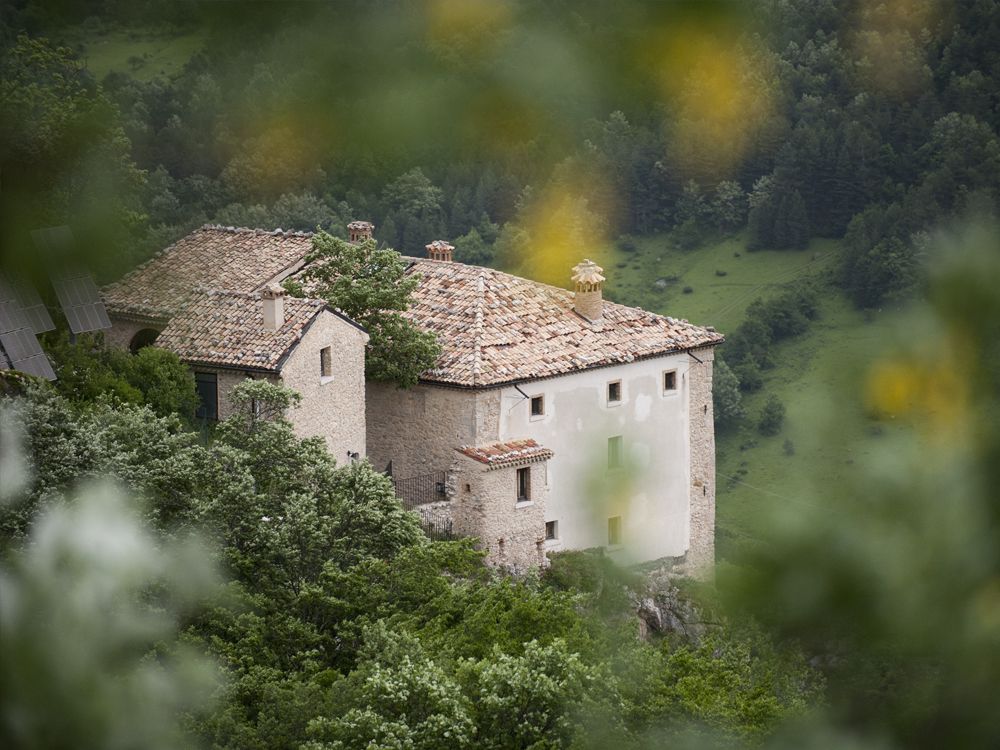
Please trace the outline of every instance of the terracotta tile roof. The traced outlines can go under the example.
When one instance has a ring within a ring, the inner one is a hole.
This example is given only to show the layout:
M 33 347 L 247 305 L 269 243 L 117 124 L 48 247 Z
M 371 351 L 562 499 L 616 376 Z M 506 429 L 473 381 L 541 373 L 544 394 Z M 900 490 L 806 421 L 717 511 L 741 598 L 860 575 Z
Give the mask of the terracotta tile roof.
M 435 333 L 444 350 L 433 368 L 422 374 L 423 381 L 466 387 L 486 387 L 555 376 L 579 370 L 634 361 L 638 359 L 720 343 L 724 338 L 714 330 L 605 300 L 602 321 L 590 322 L 573 311 L 573 292 L 486 268 L 454 262 L 410 258 L 407 273 L 422 276 L 407 316 L 419 327 Z M 110 313 L 165 320 L 184 308 L 187 296 L 200 286 L 248 294 L 296 269 L 311 249 L 311 234 L 206 226 L 192 233 L 102 292 Z M 250 307 L 258 315 L 257 304 Z
M 488 466 L 492 469 L 508 467 L 513 465 L 543 461 L 552 458 L 554 454 L 552 450 L 542 447 L 534 439 L 523 439 L 489 444 L 481 446 L 463 446 L 456 449 L 460 453 Z
M 434 368 L 424 373 L 422 380 L 464 386 L 491 386 L 558 375 L 589 368 L 630 362 L 638 359 L 721 343 L 724 337 L 713 330 L 635 308 L 604 301 L 603 320 L 592 323 L 574 312 L 572 292 L 491 269 L 452 262 L 411 259 L 407 274 L 420 274 L 421 280 L 406 316 L 422 329 L 435 332 L 443 350 Z
M 318 313 L 327 308 L 323 300 L 284 297 L 284 325 L 277 330 L 264 329 L 261 295 L 226 291 L 196 290 L 189 298 L 182 311 L 173 317 L 156 341 L 156 345 L 174 352 L 185 362 L 221 367 L 242 368 L 278 372 L 288 352 L 296 345 Z
M 161 320 L 167 320 L 180 309 L 187 296 L 198 286 L 240 292 L 252 292 L 302 260 L 311 248 L 311 233 L 271 231 L 206 225 L 186 236 L 116 282 L 104 287 L 102 294 L 109 313 Z

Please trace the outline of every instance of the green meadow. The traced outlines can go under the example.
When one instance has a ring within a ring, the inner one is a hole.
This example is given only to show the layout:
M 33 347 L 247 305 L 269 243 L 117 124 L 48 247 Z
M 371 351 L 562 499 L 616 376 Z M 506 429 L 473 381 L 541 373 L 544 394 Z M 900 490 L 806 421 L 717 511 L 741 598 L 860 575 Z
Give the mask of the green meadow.
M 855 485 L 855 470 L 891 441 L 896 433 L 892 424 L 870 420 L 864 409 L 864 376 L 895 334 L 902 313 L 890 310 L 867 314 L 851 305 L 834 283 L 840 246 L 836 240 L 815 240 L 803 251 L 747 251 L 742 234 L 690 251 L 674 249 L 666 236 L 638 239 L 634 252 L 609 251 L 608 297 L 730 333 L 743 321 L 749 303 L 776 294 L 788 285 L 810 279 L 817 281 L 820 314 L 805 334 L 776 345 L 773 368 L 764 371 L 764 389 L 742 397 L 748 417 L 741 426 L 717 434 L 717 542 L 719 557 L 733 559 L 746 544 L 752 544 L 763 525 L 771 522 L 771 510 L 813 503 L 836 506 L 839 495 Z M 779 436 L 765 437 L 756 432 L 756 421 L 766 399 L 774 393 L 786 406 L 786 418 Z
M 203 48 L 206 38 L 202 32 L 180 33 L 150 29 L 119 29 L 98 33 L 82 33 L 67 38 L 66 42 L 79 50 L 87 68 L 98 81 L 112 71 L 127 73 L 140 81 L 148 81 L 159 75 L 168 77 L 178 74 L 191 57 Z

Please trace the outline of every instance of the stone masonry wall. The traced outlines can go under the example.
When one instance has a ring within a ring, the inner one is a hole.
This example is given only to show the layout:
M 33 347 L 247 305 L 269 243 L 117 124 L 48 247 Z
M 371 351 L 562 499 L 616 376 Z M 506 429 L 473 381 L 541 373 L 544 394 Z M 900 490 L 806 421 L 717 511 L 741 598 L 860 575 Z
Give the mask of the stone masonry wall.
M 366 390 L 364 371 L 367 334 L 328 311 L 323 311 L 308 329 L 281 369 L 281 378 L 284 385 L 298 392 L 302 397 L 301 405 L 287 414 L 298 436 L 303 438 L 317 436 L 325 438 L 328 449 L 340 466 L 350 461 L 348 453 L 357 453 L 363 458 L 366 454 L 365 398 Z M 332 348 L 330 377 L 321 376 L 321 350 L 326 347 Z
M 374 467 L 381 471 L 392 461 L 394 477 L 405 478 L 448 469 L 455 460 L 455 448 L 465 445 L 474 445 L 495 442 L 498 438 L 499 427 L 500 393 L 497 389 L 479 392 L 420 384 L 408 390 L 400 389 L 391 384 L 368 382 L 366 396 L 368 456 Z
M 142 323 L 111 316 L 112 328 L 103 331 L 105 341 L 108 346 L 124 349 L 128 349 L 131 342 L 136 333 L 142 330 L 159 328 L 146 323 Z
M 712 396 L 712 386 L 714 349 L 710 347 L 692 352 L 702 363 L 692 360 L 689 369 L 689 418 L 691 475 L 690 500 L 690 543 L 687 555 L 686 566 L 695 577 L 709 579 L 713 576 L 715 557 L 715 511 L 716 489 L 714 419 Z
M 487 562 L 512 572 L 523 572 L 546 564 L 544 534 L 547 466 L 545 462 L 529 464 L 531 475 L 531 502 L 518 503 L 516 481 L 518 466 L 489 470 L 483 464 L 459 455 L 453 466 L 453 520 L 455 534 L 479 538 L 478 547 L 487 553 Z

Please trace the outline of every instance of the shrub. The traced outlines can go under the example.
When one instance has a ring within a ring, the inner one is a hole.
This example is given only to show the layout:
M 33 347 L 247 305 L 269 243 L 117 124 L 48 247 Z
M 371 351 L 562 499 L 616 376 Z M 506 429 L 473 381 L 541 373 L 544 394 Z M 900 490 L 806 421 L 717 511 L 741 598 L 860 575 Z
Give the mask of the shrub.
M 694 291 L 693 287 L 689 286 L 685 286 L 682 290 L 683 295 L 684 294 L 690 294 Z
M 632 235 L 624 234 L 619 237 L 617 241 L 617 247 L 623 251 L 628 252 L 635 252 L 637 249 L 637 245 L 635 239 Z
M 771 436 L 778 434 L 780 431 L 784 422 L 785 412 L 785 407 L 781 401 L 775 396 L 771 395 L 768 400 L 763 409 L 758 424 L 758 430 L 762 435 Z

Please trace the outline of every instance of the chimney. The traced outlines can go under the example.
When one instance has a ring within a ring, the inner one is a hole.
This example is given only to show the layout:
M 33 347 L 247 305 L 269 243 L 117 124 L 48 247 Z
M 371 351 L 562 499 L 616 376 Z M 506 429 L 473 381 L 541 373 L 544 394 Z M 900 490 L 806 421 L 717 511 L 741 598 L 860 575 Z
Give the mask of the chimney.
M 452 262 L 453 258 L 454 246 L 442 240 L 436 240 L 426 245 L 427 257 L 432 260 Z
M 366 241 L 372 239 L 374 227 L 374 224 L 366 221 L 353 221 L 347 225 L 349 236 L 349 241 L 353 243 Z
M 602 275 L 603 269 L 588 258 L 573 267 L 572 280 L 575 288 L 574 303 L 574 309 L 578 314 L 592 322 L 602 319 L 603 303 L 603 284 L 606 278 Z
M 280 285 L 273 283 L 264 288 L 262 292 L 263 318 L 263 324 L 265 329 L 275 331 L 281 328 L 284 323 L 284 308 L 283 303 L 285 291 Z

